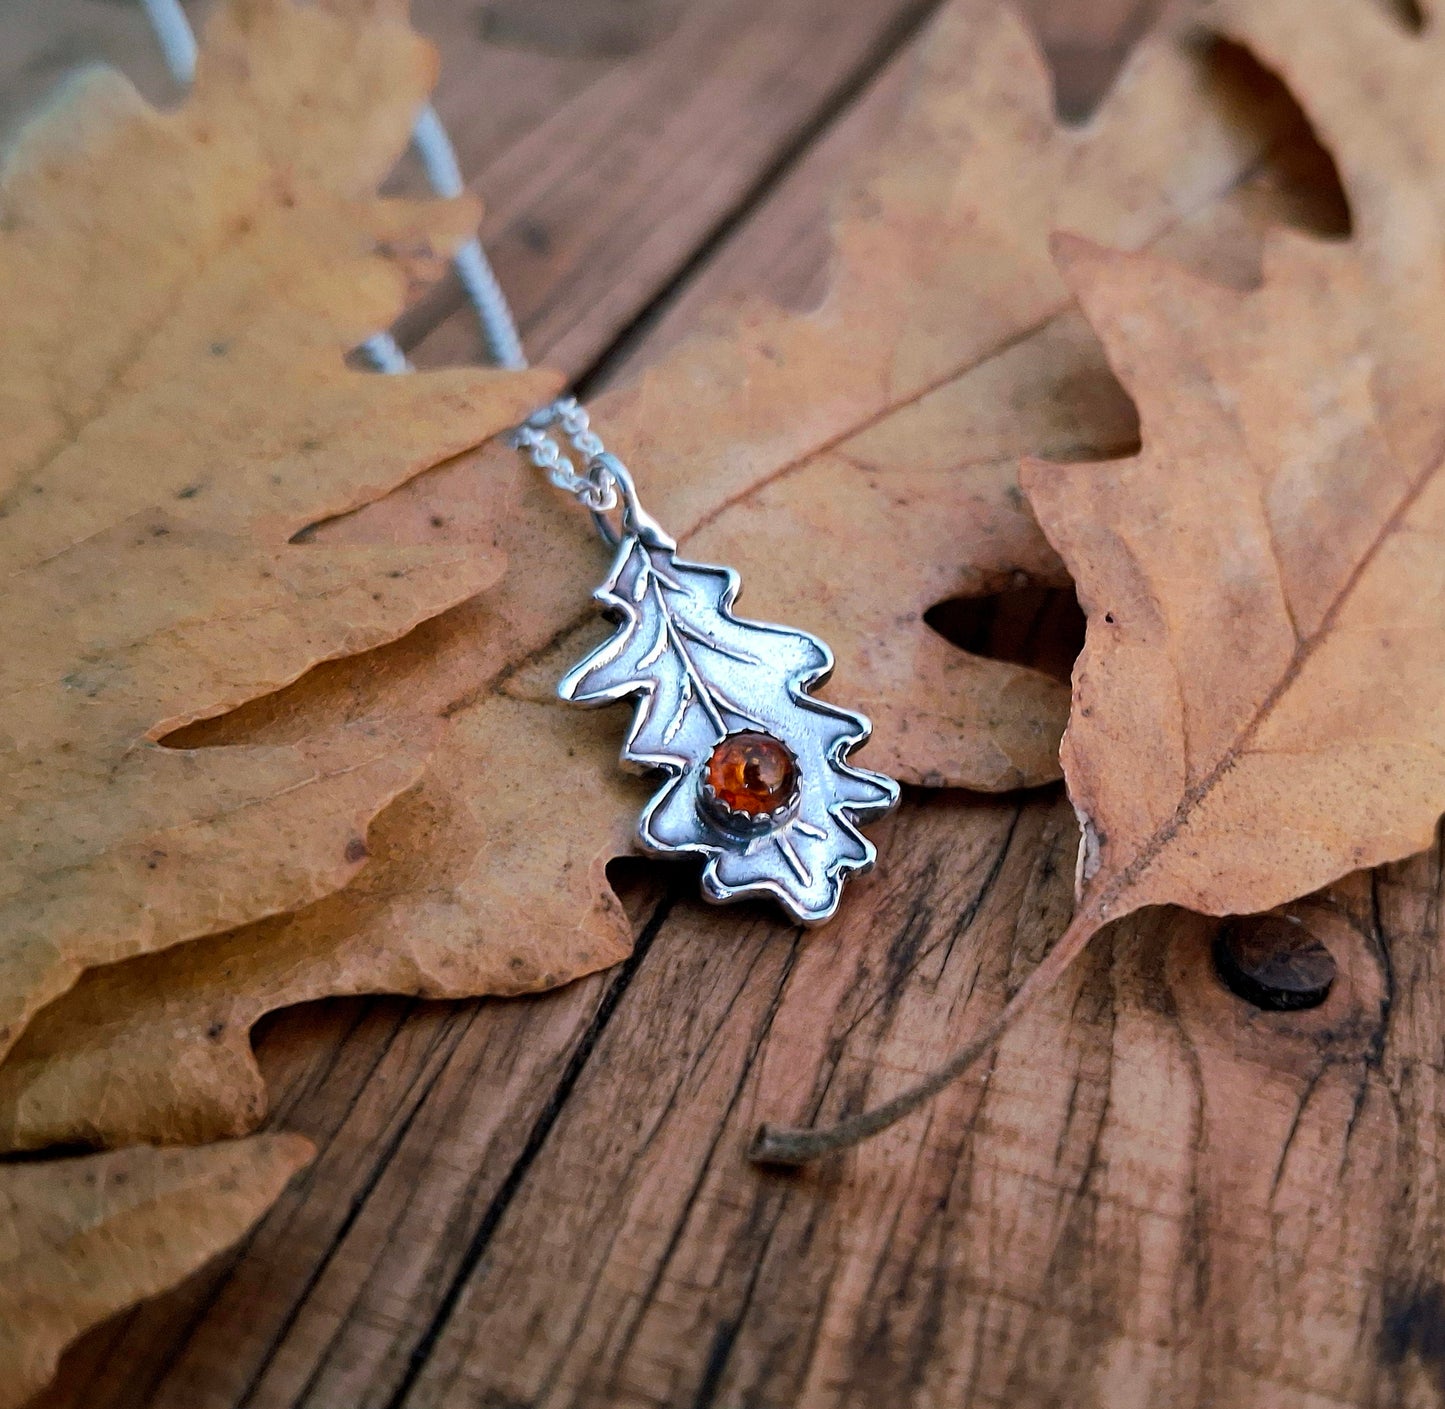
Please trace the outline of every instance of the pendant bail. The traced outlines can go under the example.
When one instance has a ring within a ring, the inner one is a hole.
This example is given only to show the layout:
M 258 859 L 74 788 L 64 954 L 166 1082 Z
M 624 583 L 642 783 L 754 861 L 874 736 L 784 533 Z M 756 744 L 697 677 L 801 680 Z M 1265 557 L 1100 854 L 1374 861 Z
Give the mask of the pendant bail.
M 605 451 L 593 457 L 588 466 L 588 479 L 600 492 L 609 487 L 614 491 L 614 499 L 619 511 L 619 525 L 614 525 L 605 509 L 593 508 L 591 513 L 599 534 L 609 546 L 616 547 L 628 536 L 636 537 L 647 546 L 668 551 L 676 550 L 676 542 L 642 506 L 630 470 L 614 455 Z

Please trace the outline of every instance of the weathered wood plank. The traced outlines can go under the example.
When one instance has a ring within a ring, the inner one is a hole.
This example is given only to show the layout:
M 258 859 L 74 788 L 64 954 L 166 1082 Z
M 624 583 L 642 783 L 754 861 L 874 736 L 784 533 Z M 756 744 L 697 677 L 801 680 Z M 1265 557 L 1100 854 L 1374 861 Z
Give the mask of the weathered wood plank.
M 907 809 L 887 839 L 898 864 L 831 935 L 805 940 L 761 915 L 746 917 L 721 949 L 715 914 L 685 900 L 672 908 L 541 1144 L 495 1201 L 415 1377 L 381 1398 L 350 1355 L 335 1355 L 307 1403 L 442 1405 L 1167 1403 L 1187 1385 L 1189 1402 L 1229 1405 L 1437 1404 L 1432 1350 L 1441 1261 L 1439 1188 L 1410 1178 L 1439 1148 L 1439 856 L 1362 878 L 1294 911 L 1340 955 L 1345 970 L 1326 1006 L 1308 1015 L 1261 1014 L 1223 990 L 1208 966 L 1209 922 L 1165 912 L 1123 928 L 1006 1043 L 994 1065 L 844 1165 L 799 1176 L 757 1176 L 740 1157 L 760 1114 L 836 1115 L 907 1080 L 1016 985 L 1067 916 L 1075 829 L 1062 803 L 941 800 Z M 356 1346 L 388 1335 L 385 1298 L 408 1249 L 372 1244 L 361 1295 L 337 1329 Z
M 101 4 L 88 0 L 8 0 L 0 21 L 0 147 L 24 118 L 51 98 L 68 77 L 87 65 L 105 62 L 123 70 L 152 101 L 167 101 L 175 96 L 159 52 L 137 6 Z
M 678 906 L 624 1000 L 629 1013 L 609 1031 L 488 1249 L 486 1276 L 475 1279 L 445 1328 L 407 1403 L 648 1404 L 824 1403 L 808 1386 L 840 1350 L 867 1353 L 865 1344 L 828 1326 L 830 1304 L 867 1302 L 865 1266 L 849 1264 L 848 1248 L 880 1241 L 882 1258 L 916 1259 L 920 1245 L 895 1227 L 897 1219 L 928 1218 L 952 1173 L 951 1161 L 919 1156 L 927 1128 L 950 1126 L 954 1145 L 967 1142 L 968 1088 L 950 1094 L 930 1122 L 898 1133 L 866 1152 L 857 1170 L 830 1169 L 798 1177 L 761 1176 L 741 1159 L 747 1138 L 763 1112 L 837 1106 L 876 1079 L 877 1034 L 906 1031 L 906 1071 L 974 1016 L 964 996 L 1000 986 L 1009 963 L 1008 948 L 978 943 L 999 922 L 1013 924 L 1040 856 L 1041 823 L 1051 815 L 1067 838 L 1067 818 L 1035 805 L 1021 830 L 1018 805 L 949 800 L 941 807 L 911 808 L 888 831 L 892 867 L 834 931 L 807 939 L 760 918 L 719 955 L 709 913 L 691 903 Z M 898 1382 L 871 1372 L 856 1402 L 903 1403 Z M 824 1054 L 847 1043 L 848 1066 L 836 1071 Z M 488 1357 L 489 1344 L 517 1348 L 507 1357 Z
M 562 49 L 488 42 L 484 16 L 509 9 L 504 5 L 474 8 L 451 0 L 417 0 L 414 10 L 417 25 L 432 38 L 444 56 L 445 75 L 436 99 L 447 117 L 456 119 L 464 154 L 476 164 L 506 148 L 624 56 L 614 49 L 598 53 L 573 45 Z M 120 68 L 153 102 L 168 103 L 179 98 L 138 0 L 7 0 L 0 15 L 0 140 L 71 75 L 88 65 L 104 63 Z M 202 28 L 215 0 L 187 0 L 185 8 L 196 28 Z M 651 9 L 658 12 L 669 0 L 660 0 Z
M 777 169 L 805 149 L 931 11 L 934 0 L 854 0 L 844 7 L 827 0 L 724 0 L 687 8 L 673 30 L 630 62 L 610 70 L 497 158 L 466 167 L 488 206 L 482 235 L 532 356 L 576 376 L 586 372 L 710 242 L 751 206 Z M 475 331 L 453 284 L 447 283 L 403 320 L 398 334 L 421 365 L 474 359 L 478 352 Z M 464 144 L 471 113 L 462 110 L 451 120 Z

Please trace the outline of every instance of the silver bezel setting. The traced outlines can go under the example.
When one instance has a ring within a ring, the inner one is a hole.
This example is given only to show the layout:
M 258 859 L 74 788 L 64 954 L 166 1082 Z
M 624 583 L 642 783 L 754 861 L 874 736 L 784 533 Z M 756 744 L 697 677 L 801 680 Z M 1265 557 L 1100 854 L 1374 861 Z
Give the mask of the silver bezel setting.
M 711 753 L 698 772 L 697 788 L 701 809 L 706 818 L 731 836 L 746 838 L 764 835 L 785 825 L 797 815 L 802 795 L 802 766 L 793 751 L 781 740 L 770 734 L 763 734 L 786 752 L 794 768 L 794 781 L 791 794 L 785 802 L 767 813 L 752 813 L 732 807 L 718 794 L 709 777 Z M 730 739 L 761 732 L 752 728 L 729 733 L 714 746 L 714 752 Z

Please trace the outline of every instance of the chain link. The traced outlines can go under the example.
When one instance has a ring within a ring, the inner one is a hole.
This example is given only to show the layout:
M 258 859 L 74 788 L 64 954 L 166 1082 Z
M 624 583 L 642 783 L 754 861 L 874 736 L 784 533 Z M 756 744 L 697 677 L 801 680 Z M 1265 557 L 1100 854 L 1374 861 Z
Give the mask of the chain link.
M 591 430 L 588 412 L 574 397 L 568 396 L 554 401 L 533 414 L 510 436 L 510 443 L 529 457 L 534 466 L 546 473 L 553 484 L 576 497 L 586 507 L 596 513 L 604 513 L 616 507 L 618 500 L 616 485 L 600 458 L 606 453 L 601 437 Z M 549 431 L 558 427 L 581 460 L 586 473 L 579 474 L 573 462 Z

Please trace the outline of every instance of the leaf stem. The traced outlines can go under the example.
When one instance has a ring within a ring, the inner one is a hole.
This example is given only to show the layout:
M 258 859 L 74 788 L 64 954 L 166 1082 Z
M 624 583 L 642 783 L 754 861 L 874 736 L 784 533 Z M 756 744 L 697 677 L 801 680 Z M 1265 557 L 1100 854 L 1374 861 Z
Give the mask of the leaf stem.
M 855 1146 L 916 1111 L 985 1056 L 1025 1010 L 1053 987 L 1080 955 L 1103 923 L 1096 903 L 1079 910 L 1054 946 L 999 1012 L 973 1039 L 917 1084 L 881 1105 L 828 1127 L 811 1129 L 761 1125 L 748 1152 L 754 1163 L 788 1166 L 799 1166 Z

